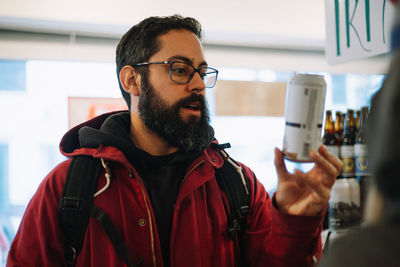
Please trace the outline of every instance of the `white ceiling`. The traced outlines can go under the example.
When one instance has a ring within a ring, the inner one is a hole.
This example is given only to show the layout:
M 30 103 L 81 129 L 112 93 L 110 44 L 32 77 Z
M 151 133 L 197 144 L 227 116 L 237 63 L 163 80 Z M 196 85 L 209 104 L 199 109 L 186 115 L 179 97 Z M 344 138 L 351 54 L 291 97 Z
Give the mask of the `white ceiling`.
M 154 15 L 169 15 L 177 13 L 197 18 L 202 24 L 205 32 L 205 41 L 209 43 L 269 47 L 296 46 L 300 48 L 323 49 L 325 37 L 325 17 L 324 0 L 246 0 L 213 0 L 194 1 L 172 0 L 167 1 L 159 0 L 142 1 L 122 0 L 71 0 L 67 1 L 57 0 L 1 0 L 0 7 L 0 26 L 4 28 L 23 28 L 42 27 L 70 30 L 78 29 L 90 31 L 99 34 L 120 35 L 131 26 L 146 17 Z
M 140 1 L 126 0 L 0 0 L 0 58 L 11 59 L 52 59 L 65 60 L 114 61 L 116 42 L 130 27 L 148 16 L 178 14 L 197 18 L 202 24 L 205 36 L 206 52 L 208 60 L 217 66 L 236 67 L 261 68 L 290 71 L 296 70 L 311 71 L 322 71 L 334 73 L 386 73 L 389 57 L 385 55 L 358 60 L 332 66 L 327 64 L 324 53 L 325 43 L 325 0 L 205 0 L 201 1 L 175 0 L 144 0 Z M 17 36 L 1 29 L 11 30 L 36 31 L 43 33 L 66 33 L 69 39 L 63 40 L 44 35 L 32 36 L 22 33 Z M 78 36 L 86 36 L 101 37 L 91 41 L 79 39 Z M 112 42 L 99 40 L 105 37 L 111 37 Z

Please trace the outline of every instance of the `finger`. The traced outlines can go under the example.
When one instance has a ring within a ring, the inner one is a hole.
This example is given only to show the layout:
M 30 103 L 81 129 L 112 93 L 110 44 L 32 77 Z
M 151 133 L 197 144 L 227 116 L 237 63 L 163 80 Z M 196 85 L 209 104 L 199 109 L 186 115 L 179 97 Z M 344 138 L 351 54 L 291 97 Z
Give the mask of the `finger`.
M 330 163 L 334 165 L 337 171 L 336 176 L 339 175 L 341 170 L 343 166 L 343 162 L 336 156 L 330 153 L 324 145 L 321 145 L 318 150 L 320 151 L 318 152 L 330 162 Z
M 297 179 L 302 182 L 308 186 L 318 195 L 322 198 L 324 199 L 328 199 L 329 197 L 329 191 L 328 187 L 323 184 L 319 179 L 315 179 L 315 177 L 313 177 L 296 169 L 294 174 Z
M 288 173 L 284 160 L 283 152 L 281 151 L 277 148 L 274 149 L 275 155 L 275 157 L 274 162 L 278 178 L 278 180 L 283 179 L 281 178 L 287 177 Z
M 334 178 L 335 180 L 337 174 L 337 170 L 333 164 L 332 164 L 325 158 L 320 154 L 313 150 L 313 151 L 310 152 L 310 157 L 314 160 L 315 164 L 319 167 L 331 178 L 329 182 L 331 184 L 333 184 Z

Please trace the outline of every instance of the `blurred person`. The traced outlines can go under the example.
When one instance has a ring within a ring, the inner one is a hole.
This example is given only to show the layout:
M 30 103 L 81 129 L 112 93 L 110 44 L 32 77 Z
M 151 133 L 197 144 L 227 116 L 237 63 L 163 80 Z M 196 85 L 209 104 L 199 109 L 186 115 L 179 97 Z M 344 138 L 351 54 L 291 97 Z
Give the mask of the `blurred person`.
M 327 253 L 319 266 L 324 267 L 341 266 L 339 267 L 361 266 L 365 267 L 376 266 L 394 267 L 400 265 L 400 180 L 398 169 L 400 162 L 400 128 L 399 124 L 400 114 L 400 67 L 400 7 L 397 3 L 395 21 L 392 27 L 391 60 L 389 71 L 379 91 L 372 97 L 370 115 L 368 121 L 368 141 L 371 169 L 373 174 L 371 183 L 368 193 L 364 222 L 362 227 L 332 241 Z
M 208 66 L 204 56 L 201 41 L 201 26 L 197 20 L 175 15 L 167 17 L 149 17 L 131 28 L 120 40 L 116 53 L 117 72 L 120 88 L 130 110 L 101 115 L 70 130 L 61 141 L 60 147 L 63 154 L 68 157 L 83 155 L 101 159 L 106 167 L 100 171 L 98 189 L 102 192 L 94 198 L 93 205 L 103 210 L 120 234 L 134 266 L 311 266 L 321 254 L 320 232 L 331 188 L 343 164 L 322 146 L 316 151 L 311 151 L 310 156 L 315 163 L 314 167 L 306 173 L 296 170 L 293 175 L 287 171 L 282 152 L 275 148 L 275 164 L 279 182 L 276 193 L 271 198 L 249 168 L 239 162 L 250 189 L 249 210 L 240 239 L 230 240 L 227 234 L 226 196 L 216 182 L 215 169 L 221 168 L 224 161 L 215 144 L 214 132 L 209 123 L 209 118 L 205 97 L 205 87 L 214 87 L 218 71 Z M 67 266 L 64 256 L 66 248 L 60 224 L 59 203 L 71 158 L 53 169 L 42 182 L 27 208 L 9 253 L 7 266 Z M 90 219 L 86 229 L 82 249 L 76 257 L 74 248 L 72 266 L 126 266 L 124 262 L 97 221 Z M 111 176 L 110 185 L 105 187 L 107 175 Z

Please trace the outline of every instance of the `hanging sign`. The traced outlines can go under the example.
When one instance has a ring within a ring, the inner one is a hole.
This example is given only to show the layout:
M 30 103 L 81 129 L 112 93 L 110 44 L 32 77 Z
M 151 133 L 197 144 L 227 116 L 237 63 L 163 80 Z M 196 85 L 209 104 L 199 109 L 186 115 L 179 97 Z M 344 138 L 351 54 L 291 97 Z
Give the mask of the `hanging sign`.
M 325 0 L 326 14 L 326 48 L 325 46 L 326 57 L 329 64 L 335 64 L 368 57 L 389 52 L 390 46 L 390 34 L 395 12 L 395 6 L 391 1 L 383 0 Z

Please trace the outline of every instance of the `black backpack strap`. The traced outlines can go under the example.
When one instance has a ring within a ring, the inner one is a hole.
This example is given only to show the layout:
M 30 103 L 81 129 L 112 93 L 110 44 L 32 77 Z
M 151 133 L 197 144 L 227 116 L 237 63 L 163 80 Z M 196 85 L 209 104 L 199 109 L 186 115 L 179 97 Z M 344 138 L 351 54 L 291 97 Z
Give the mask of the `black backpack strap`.
M 128 251 L 121 238 L 118 231 L 112 223 L 110 219 L 106 213 L 101 209 L 95 206 L 94 205 L 91 214 L 91 216 L 99 222 L 103 228 L 107 235 L 107 236 L 115 248 L 117 253 L 121 259 L 125 262 L 128 267 L 135 267 L 140 265 L 144 261 L 141 259 L 135 264 L 133 264 L 130 256 Z
M 60 210 L 60 218 L 61 228 L 64 235 L 66 245 L 65 258 L 68 266 L 75 266 L 77 256 L 80 252 L 82 248 L 84 238 L 89 220 L 91 216 L 100 223 L 118 254 L 128 267 L 135 267 L 142 263 L 143 259 L 141 259 L 134 266 L 128 252 L 117 230 L 105 212 L 99 208 L 93 205 L 93 200 L 98 182 L 100 169 L 102 168 L 102 163 L 100 159 L 96 159 L 90 156 L 77 156 L 72 159 L 69 167 L 59 206 Z M 106 170 L 106 177 L 108 181 L 111 177 L 111 172 L 105 163 L 104 167 Z M 96 195 L 104 191 L 101 189 Z
M 230 148 L 230 143 L 220 145 L 216 144 L 212 145 L 218 148 L 224 160 L 223 167 L 215 169 L 217 181 L 221 189 L 225 192 L 229 205 L 229 209 L 226 208 L 228 223 L 228 234 L 231 240 L 236 240 L 239 231 L 244 230 L 245 221 L 249 211 L 249 204 L 250 192 L 248 183 L 239 164 L 229 157 L 224 148 Z
M 72 160 L 69 166 L 65 183 L 59 205 L 60 211 L 60 217 L 61 229 L 64 235 L 66 245 L 65 256 L 68 266 L 75 266 L 76 258 L 82 248 L 84 238 L 92 207 L 93 195 L 97 187 L 99 174 L 101 167 L 100 160 L 89 156 L 75 156 Z

